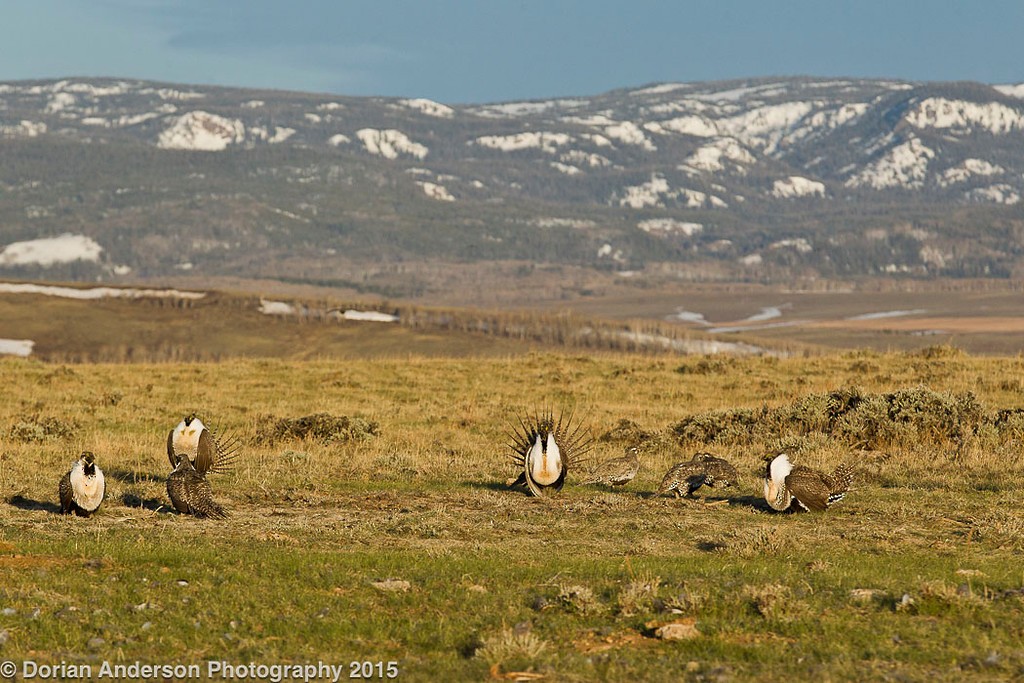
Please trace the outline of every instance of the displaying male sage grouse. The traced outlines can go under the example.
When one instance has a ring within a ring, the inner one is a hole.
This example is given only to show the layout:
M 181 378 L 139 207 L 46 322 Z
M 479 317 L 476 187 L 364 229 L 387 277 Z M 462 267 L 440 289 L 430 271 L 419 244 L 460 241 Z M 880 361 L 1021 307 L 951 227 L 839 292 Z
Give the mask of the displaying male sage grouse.
M 186 453 L 178 453 L 176 457 L 176 464 L 167 481 L 167 493 L 175 509 L 180 513 L 191 514 L 198 517 L 223 518 L 227 516 L 226 511 L 212 499 L 212 490 L 204 474 L 196 470 Z
M 522 470 L 517 477 L 509 482 L 511 487 L 526 486 L 533 496 L 542 496 L 551 491 L 560 491 L 564 484 L 569 469 L 579 463 L 592 446 L 592 434 L 579 422 L 574 423 L 574 413 L 562 414 L 556 419 L 550 410 L 542 414 L 517 418 L 517 424 L 513 424 L 510 435 L 513 463 Z
M 656 495 L 660 496 L 673 491 L 676 497 L 693 497 L 693 493 L 702 486 L 717 487 L 729 487 L 738 480 L 738 472 L 728 461 L 705 452 L 698 452 L 689 461 L 676 464 L 665 475 L 658 490 Z
M 587 479 L 581 483 L 585 485 L 596 484 L 602 484 L 606 486 L 623 486 L 634 479 L 639 469 L 639 450 L 635 445 L 627 448 L 624 455 L 606 460 L 598 464 L 591 472 Z
M 787 454 L 782 453 L 773 457 L 767 455 L 764 484 L 764 496 L 769 505 L 775 510 L 784 511 L 796 503 L 796 509 L 811 511 L 823 511 L 841 500 L 850 489 L 853 477 L 853 469 L 847 464 L 840 464 L 831 476 L 819 471 L 803 466 L 795 466 L 790 462 Z
M 59 484 L 59 494 L 62 514 L 75 514 L 79 516 L 88 517 L 100 507 L 105 495 L 105 482 L 103 472 L 95 463 L 95 457 L 92 452 L 86 451 L 73 463 L 71 470 L 62 477 Z
M 177 466 L 177 454 L 184 454 L 189 458 L 195 470 L 202 474 L 209 472 L 224 472 L 230 469 L 237 457 L 239 444 L 237 439 L 231 438 L 222 441 L 193 413 L 184 418 L 169 434 L 167 440 L 167 453 L 172 469 Z

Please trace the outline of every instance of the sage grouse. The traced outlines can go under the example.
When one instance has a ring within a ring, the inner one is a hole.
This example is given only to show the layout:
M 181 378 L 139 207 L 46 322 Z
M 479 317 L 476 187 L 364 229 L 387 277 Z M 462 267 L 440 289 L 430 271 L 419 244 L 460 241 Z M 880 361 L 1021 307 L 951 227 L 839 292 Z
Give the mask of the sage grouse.
M 184 418 L 169 434 L 167 440 L 167 453 L 172 469 L 177 466 L 177 454 L 184 454 L 189 458 L 195 470 L 202 474 L 209 472 L 224 472 L 230 469 L 237 457 L 238 441 L 232 438 L 222 441 L 193 413 Z
M 513 424 L 510 436 L 513 463 L 522 470 L 518 476 L 509 482 L 511 487 L 526 486 L 533 496 L 544 496 L 549 490 L 560 491 L 564 484 L 569 469 L 579 463 L 592 446 L 592 437 L 588 430 L 579 422 L 574 423 L 574 413 L 562 414 L 556 419 L 550 410 L 542 414 L 517 418 L 518 424 Z
M 702 486 L 717 487 L 729 487 L 738 480 L 737 470 L 728 461 L 705 452 L 699 452 L 694 455 L 690 461 L 676 464 L 665 475 L 657 492 L 657 496 L 673 491 L 678 498 L 684 495 L 691 498 L 694 492 Z
M 773 509 L 781 511 L 789 509 L 795 501 L 797 508 L 810 511 L 823 511 L 841 500 L 849 490 L 853 480 L 853 469 L 847 464 L 840 464 L 831 476 L 816 470 L 803 466 L 794 466 L 784 452 L 774 457 L 767 456 L 764 483 L 764 495 L 767 502 Z
M 62 514 L 74 514 L 87 517 L 97 510 L 103 501 L 105 494 L 105 482 L 103 472 L 95 463 L 95 457 L 92 452 L 86 451 L 73 463 L 71 470 L 62 477 L 59 484 L 59 494 Z
M 594 484 L 602 484 L 606 486 L 623 486 L 634 479 L 639 469 L 639 449 L 633 446 L 627 448 L 624 455 L 606 460 L 597 465 L 591 472 L 588 478 L 581 483 L 585 485 Z
M 186 454 L 180 453 L 176 455 L 176 464 L 167 481 L 167 493 L 175 509 L 180 513 L 191 514 L 198 517 L 223 518 L 227 516 L 226 511 L 212 499 L 212 490 L 203 472 L 198 472 Z

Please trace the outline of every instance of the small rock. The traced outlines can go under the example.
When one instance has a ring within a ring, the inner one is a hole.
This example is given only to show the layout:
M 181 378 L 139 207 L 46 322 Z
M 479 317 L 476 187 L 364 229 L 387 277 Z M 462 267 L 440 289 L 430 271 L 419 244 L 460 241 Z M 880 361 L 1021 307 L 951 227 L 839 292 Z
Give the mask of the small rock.
M 686 671 L 690 673 L 694 673 L 700 670 L 700 663 L 696 661 L 689 661 L 686 665 Z
M 152 622 L 146 621 L 148 622 L 143 623 L 141 627 L 141 630 L 146 631 L 146 630 L 150 630 L 152 627 Z
M 188 580 L 183 579 L 178 579 L 175 584 L 182 587 L 190 585 L 189 584 Z
M 36 619 L 39 617 L 41 613 L 41 609 L 37 607 L 33 609 L 29 616 L 30 619 Z
M 100 637 L 95 637 L 90 639 L 87 643 L 87 647 L 94 650 L 99 649 L 105 645 L 105 640 Z
M 87 560 L 83 563 L 83 567 L 90 569 L 101 569 L 103 566 L 103 560 L 99 558 L 95 558 Z
M 514 635 L 519 636 L 524 636 L 530 632 L 532 628 L 532 625 L 530 621 L 522 621 L 515 624 L 512 630 Z
M 665 624 L 655 629 L 654 633 L 655 637 L 664 640 L 687 640 L 699 637 L 702 634 L 696 629 L 695 620 L 689 619 Z
M 984 577 L 985 573 L 979 570 L 973 569 L 969 569 L 965 568 L 956 570 L 955 573 L 960 576 L 971 577 Z
M 0 615 L 7 616 L 13 616 L 17 613 L 16 609 L 8 607 L 0 611 Z
M 467 587 L 467 591 L 474 593 L 484 594 L 488 592 L 484 586 L 476 584 L 474 584 Z
M 541 596 L 537 596 L 531 603 L 531 608 L 536 611 L 541 611 L 547 607 L 548 607 L 548 601 L 545 597 Z
M 910 595 L 909 593 L 904 593 L 901 598 L 896 605 L 896 611 L 909 611 L 914 609 L 915 603 L 914 599 Z
M 408 592 L 412 587 L 409 581 L 398 579 L 390 578 L 387 579 L 371 582 L 374 587 L 380 590 L 388 592 Z
M 999 654 L 994 651 L 988 655 L 984 661 L 985 664 L 989 666 L 996 666 L 999 664 L 1000 658 Z
M 972 593 L 971 587 L 966 583 L 959 585 L 957 589 L 957 595 L 960 597 L 971 597 Z
M 6 644 L 9 639 L 9 632 L 5 629 L 0 629 L 0 646 Z
M 330 611 L 330 607 L 324 607 L 313 616 L 318 619 L 323 619 L 328 615 Z

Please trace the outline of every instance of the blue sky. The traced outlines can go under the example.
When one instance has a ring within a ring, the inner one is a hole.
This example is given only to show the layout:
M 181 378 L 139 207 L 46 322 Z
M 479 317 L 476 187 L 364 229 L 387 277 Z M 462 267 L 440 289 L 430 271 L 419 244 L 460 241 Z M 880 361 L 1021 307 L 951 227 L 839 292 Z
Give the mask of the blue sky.
M 1024 82 L 1024 3 L 1019 0 L 840 0 L 621 0 L 289 0 L 14 0 L 4 3 L 0 34 L 0 81 L 80 76 L 104 76 L 358 95 L 425 97 L 452 104 L 585 95 L 665 81 L 700 81 L 765 76 L 888 77 L 911 80 L 974 80 L 989 83 Z

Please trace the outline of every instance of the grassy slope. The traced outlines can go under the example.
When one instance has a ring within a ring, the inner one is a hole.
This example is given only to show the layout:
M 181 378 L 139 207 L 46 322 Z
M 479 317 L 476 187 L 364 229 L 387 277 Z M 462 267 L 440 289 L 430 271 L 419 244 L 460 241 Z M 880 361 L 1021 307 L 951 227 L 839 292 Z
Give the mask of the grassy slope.
M 799 461 L 826 468 L 850 458 L 861 467 L 856 491 L 826 515 L 778 515 L 765 512 L 754 471 L 770 442 L 711 448 L 737 463 L 744 479 L 736 489 L 706 492 L 723 504 L 649 497 L 666 469 L 700 444 L 676 445 L 668 428 L 687 414 L 716 409 L 777 404 L 852 383 L 874 392 L 925 383 L 934 390 L 976 390 L 987 409 L 1024 406 L 1021 360 L 862 354 L 782 361 L 754 359 L 707 363 L 617 355 L 530 355 L 514 359 L 419 359 L 330 362 L 238 361 L 210 364 L 58 366 L 19 360 L 0 361 L 8 398 L 0 408 L 0 604 L 4 659 L 81 662 L 115 657 L 154 663 L 225 659 L 234 663 L 398 659 L 404 680 L 485 678 L 492 663 L 502 672 L 531 669 L 557 680 L 680 680 L 817 678 L 998 679 L 1024 673 L 1024 577 L 1019 566 L 1024 545 L 1024 461 L 1019 437 L 994 452 L 987 443 L 939 444 L 862 454 L 825 439 L 797 454 Z M 503 431 L 510 410 L 578 403 L 600 440 L 595 457 L 617 455 L 630 440 L 613 427 L 625 417 L 650 434 L 640 476 L 623 491 L 571 486 L 555 499 L 535 500 L 507 490 Z M 211 482 L 233 515 L 224 523 L 180 517 L 165 510 L 163 439 L 182 414 L 194 409 L 246 440 L 245 457 L 235 473 Z M 253 436 L 268 415 L 297 416 L 322 411 L 377 420 L 380 436 L 341 444 L 294 441 L 257 445 Z M 92 520 L 66 519 L 54 514 L 57 480 L 83 447 L 95 451 L 109 476 L 107 504 Z M 695 618 L 700 637 L 678 643 L 649 638 L 648 623 Z M 70 433 L 38 442 L 24 441 L 25 422 L 59 419 Z M 409 582 L 409 591 L 389 591 L 372 584 L 388 577 Z M 852 598 L 854 588 L 877 591 Z

